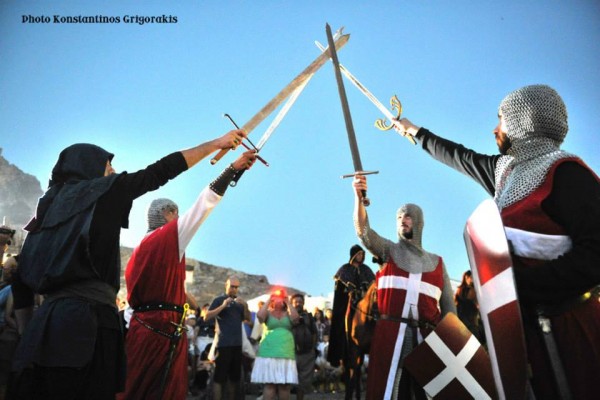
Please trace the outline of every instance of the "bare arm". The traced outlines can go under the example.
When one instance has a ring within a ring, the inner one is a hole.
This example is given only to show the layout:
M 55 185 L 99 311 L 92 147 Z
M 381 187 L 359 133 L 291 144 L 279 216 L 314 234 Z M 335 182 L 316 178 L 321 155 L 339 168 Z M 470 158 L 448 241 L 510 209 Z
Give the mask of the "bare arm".
M 362 202 L 362 190 L 367 190 L 367 183 L 365 175 L 358 175 L 354 177 L 353 185 L 355 192 L 355 196 L 354 219 L 355 227 L 357 235 L 360 237 L 364 235 L 364 228 L 367 222 L 367 214 L 366 209 Z
M 258 309 L 257 315 L 256 315 L 260 323 L 265 323 L 269 313 L 268 308 L 271 301 L 270 297 L 269 300 L 265 302 L 259 311 Z
M 289 316 L 290 314 L 290 318 L 293 324 L 296 324 L 298 321 L 300 317 L 295 307 L 292 307 L 292 306 L 287 298 L 285 300 L 285 304 L 287 305 Z

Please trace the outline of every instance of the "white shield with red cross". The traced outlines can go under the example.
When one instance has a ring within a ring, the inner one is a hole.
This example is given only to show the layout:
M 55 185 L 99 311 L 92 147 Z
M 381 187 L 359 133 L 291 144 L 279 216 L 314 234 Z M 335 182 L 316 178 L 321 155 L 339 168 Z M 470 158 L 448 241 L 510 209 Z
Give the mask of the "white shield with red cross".
M 514 279 L 511 258 L 505 232 L 497 206 L 492 200 L 486 200 L 480 204 L 467 221 L 464 232 L 464 237 L 471 267 L 473 280 L 480 308 L 481 319 L 483 323 L 497 391 L 500 399 L 525 399 L 528 385 L 527 378 L 527 356 L 521 316 Z
M 437 400 L 452 399 L 498 399 L 496 392 L 489 356 L 480 343 L 454 313 L 448 313 L 432 332 L 404 359 L 404 366 L 430 397 Z

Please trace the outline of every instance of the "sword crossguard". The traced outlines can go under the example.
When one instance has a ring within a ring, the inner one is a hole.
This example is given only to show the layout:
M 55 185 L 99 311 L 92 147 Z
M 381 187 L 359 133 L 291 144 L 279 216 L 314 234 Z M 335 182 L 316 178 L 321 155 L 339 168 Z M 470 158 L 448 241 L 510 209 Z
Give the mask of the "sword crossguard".
M 397 111 L 396 119 L 399 119 L 402 113 L 402 105 L 400 101 L 396 95 L 391 97 L 390 102 L 392 109 Z M 386 131 L 392 129 L 394 125 L 391 123 L 388 124 L 387 120 L 385 118 L 381 118 L 376 120 L 375 125 L 379 130 Z

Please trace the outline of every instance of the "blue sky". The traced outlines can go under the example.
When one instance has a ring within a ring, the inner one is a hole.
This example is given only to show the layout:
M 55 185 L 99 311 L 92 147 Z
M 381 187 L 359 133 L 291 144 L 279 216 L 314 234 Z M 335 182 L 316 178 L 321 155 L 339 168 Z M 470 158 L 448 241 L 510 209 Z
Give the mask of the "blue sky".
M 405 117 L 441 135 L 487 154 L 497 153 L 492 135 L 499 103 L 507 93 L 526 84 L 545 83 L 557 89 L 568 106 L 570 129 L 563 148 L 581 156 L 595 171 L 600 171 L 597 129 L 600 124 L 600 3 L 593 1 L 291 1 L 109 0 L 100 2 L 56 0 L 5 0 L 0 3 L 0 144 L 5 158 L 39 179 L 44 187 L 60 149 L 77 142 L 93 142 L 116 154 L 113 165 L 119 171 L 135 171 L 167 154 L 216 137 L 233 128 L 222 113 L 229 113 L 241 126 L 320 53 L 313 42 L 326 43 L 325 22 L 352 35 L 338 55 L 341 62 L 385 104 L 394 93 L 402 100 Z M 353 169 L 331 62 L 326 64 L 313 78 L 261 153 L 271 164 L 268 169 L 258 162 L 225 197 L 192 241 L 186 255 L 214 264 L 268 276 L 270 282 L 297 287 L 314 295 L 326 294 L 333 289 L 332 275 L 348 258 L 349 248 L 357 242 L 352 224 L 353 194 L 350 181 L 339 178 Z M 424 247 L 443 256 L 451 278 L 459 279 L 468 264 L 462 234 L 467 217 L 487 195 L 474 182 L 439 164 L 395 133 L 377 131 L 372 123 L 382 115 L 354 87 L 345 83 L 364 168 L 381 172 L 369 177 L 370 217 L 372 227 L 384 236 L 395 239 L 395 210 L 407 201 L 421 205 L 425 213 Z M 214 167 L 206 160 L 159 190 L 136 200 L 130 218 L 132 228 L 122 233 L 122 244 L 134 247 L 145 233 L 145 208 L 154 197 L 170 197 L 186 210 L 200 192 L 236 155 L 231 153 Z M 120 24 L 53 24 L 54 15 L 120 17 Z M 156 16 L 177 16 L 177 24 L 125 24 L 125 16 Z M 51 23 L 23 23 L 23 16 L 50 16 Z M 268 126 L 270 118 L 249 135 L 255 143 Z

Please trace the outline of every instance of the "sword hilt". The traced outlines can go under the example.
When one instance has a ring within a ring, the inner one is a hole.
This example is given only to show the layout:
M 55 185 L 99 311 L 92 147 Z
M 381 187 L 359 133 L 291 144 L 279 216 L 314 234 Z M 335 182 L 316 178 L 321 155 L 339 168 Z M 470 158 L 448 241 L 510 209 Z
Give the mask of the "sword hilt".
M 397 114 L 395 119 L 399 119 L 402 113 L 402 105 L 400 101 L 396 95 L 393 95 L 390 100 L 391 107 L 393 110 L 397 110 Z M 375 125 L 379 130 L 386 131 L 392 129 L 394 125 L 393 123 L 388 123 L 385 118 L 381 118 L 376 120 Z M 412 135 L 409 135 L 405 132 L 400 134 L 406 138 L 414 145 L 416 145 L 416 142 Z
M 211 165 L 213 165 L 217 163 L 230 149 L 222 149 L 210 160 Z

